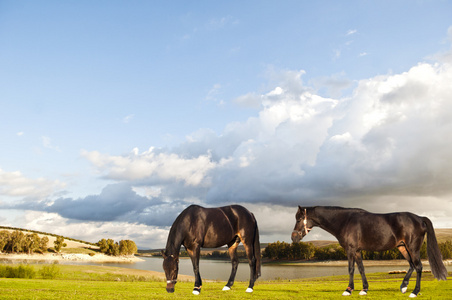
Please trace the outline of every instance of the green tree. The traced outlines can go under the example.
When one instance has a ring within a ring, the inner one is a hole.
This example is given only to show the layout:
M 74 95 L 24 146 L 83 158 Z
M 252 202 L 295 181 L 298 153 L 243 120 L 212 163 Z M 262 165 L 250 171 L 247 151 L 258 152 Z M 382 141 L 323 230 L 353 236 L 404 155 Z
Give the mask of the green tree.
M 5 248 L 9 241 L 10 237 L 10 232 L 6 230 L 2 230 L 1 232 L 0 230 L 0 252 L 2 252 L 6 249 Z
M 109 255 L 114 256 L 118 256 L 119 254 L 119 247 L 118 243 L 115 243 L 113 239 L 107 239 L 108 250 L 107 250 L 106 254 Z
M 39 249 L 39 247 L 41 239 L 36 232 L 32 234 L 29 234 L 25 235 L 23 246 L 23 251 L 29 253 L 27 254 L 32 254 L 35 250 Z
M 10 238 L 6 246 L 7 251 L 12 252 L 19 253 L 23 251 L 23 247 L 25 238 L 25 236 L 22 231 L 21 231 L 16 230 L 11 233 Z
M 101 253 L 107 253 L 109 246 L 108 248 L 107 240 L 105 239 L 100 240 L 97 244 L 99 247 Z
M 54 248 L 57 253 L 59 253 L 63 247 L 66 247 L 67 245 L 68 244 L 64 243 L 64 238 L 62 236 L 58 236 L 54 242 Z
M 134 255 L 136 252 L 137 254 L 137 247 L 135 243 L 131 240 L 121 240 L 119 243 L 119 254 L 122 255 Z
M 440 250 L 442 254 L 442 258 L 444 259 L 448 259 L 452 258 L 452 242 L 450 241 L 445 241 L 447 242 L 440 243 L 439 246 Z
M 297 243 L 293 243 L 292 245 L 292 249 L 293 257 L 295 259 L 299 259 L 308 260 L 313 258 L 315 254 L 315 246 L 312 245 L 312 243 L 306 243 L 301 242 Z
M 39 245 L 39 250 L 43 251 L 41 252 L 46 252 L 48 247 L 49 238 L 46 236 L 45 236 L 41 238 Z

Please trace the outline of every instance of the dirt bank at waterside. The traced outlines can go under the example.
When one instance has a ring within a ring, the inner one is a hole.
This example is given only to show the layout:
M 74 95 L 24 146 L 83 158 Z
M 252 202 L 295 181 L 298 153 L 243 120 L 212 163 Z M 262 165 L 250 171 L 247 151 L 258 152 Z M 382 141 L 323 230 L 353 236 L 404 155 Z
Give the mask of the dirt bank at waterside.
M 26 262 L 41 261 L 48 262 L 69 261 L 92 262 L 97 263 L 132 263 L 144 260 L 135 256 L 110 256 L 103 254 L 97 253 L 93 255 L 87 254 L 56 253 L 36 254 L 8 254 L 0 253 L 0 260 L 7 260 L 13 262 L 19 262 L 26 261 Z

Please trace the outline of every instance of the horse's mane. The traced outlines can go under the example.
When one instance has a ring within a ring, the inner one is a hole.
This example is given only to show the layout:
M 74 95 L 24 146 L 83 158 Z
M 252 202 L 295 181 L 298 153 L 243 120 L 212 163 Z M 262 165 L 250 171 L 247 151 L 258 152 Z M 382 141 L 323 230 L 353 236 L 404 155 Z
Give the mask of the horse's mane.
M 340 211 L 357 212 L 364 213 L 369 212 L 365 210 L 360 208 L 346 208 L 338 206 L 316 206 L 319 207 L 324 208 L 328 210 L 336 211 Z

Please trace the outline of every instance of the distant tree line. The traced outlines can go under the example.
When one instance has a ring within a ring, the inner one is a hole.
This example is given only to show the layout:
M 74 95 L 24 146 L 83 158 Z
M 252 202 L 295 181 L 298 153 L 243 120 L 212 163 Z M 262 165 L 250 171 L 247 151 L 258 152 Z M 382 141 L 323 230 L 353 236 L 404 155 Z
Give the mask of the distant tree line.
M 4 226 L 0 226 L 0 230 L 1 229 L 16 231 L 20 231 L 25 232 L 34 233 L 51 236 L 57 237 L 55 238 L 61 237 L 66 240 L 70 240 L 73 241 L 87 244 L 91 245 L 96 246 L 96 244 L 91 242 L 88 242 L 76 239 L 66 237 L 55 234 L 49 233 L 33 230 L 24 229 L 13 227 Z
M 10 230 L 0 230 L 0 252 L 9 253 L 25 253 L 29 254 L 38 253 L 43 253 L 48 251 L 49 238 L 45 236 L 41 238 L 36 231 L 21 230 L 15 230 L 10 227 L 6 227 L 0 226 L 0 228 L 6 228 Z M 101 252 L 111 256 L 128 255 L 134 255 L 137 251 L 137 247 L 134 241 L 128 240 L 121 240 L 119 243 L 115 242 L 111 239 L 102 239 L 97 244 L 89 243 L 88 244 L 99 246 Z M 52 235 L 56 237 L 53 248 L 56 252 L 60 252 L 62 248 L 67 246 L 64 236 Z M 87 243 L 83 241 L 72 239 L 69 240 Z M 42 234 L 49 235 L 46 233 L 40 233 Z
M 131 240 L 121 240 L 119 243 L 114 241 L 113 239 L 101 239 L 97 244 L 99 247 L 101 252 L 108 255 L 112 256 L 129 255 L 134 255 L 138 250 L 136 244 Z
M 316 247 L 310 243 L 305 243 L 301 242 L 297 243 L 287 243 L 278 241 L 278 242 L 269 244 L 262 253 L 263 257 L 276 260 L 277 259 L 300 260 L 315 260 L 319 261 L 334 260 L 347 260 L 347 256 L 344 249 L 338 244 L 331 245 L 324 247 Z M 385 251 L 362 251 L 362 258 L 368 260 L 383 260 L 404 259 L 398 248 Z M 438 244 L 444 259 L 452 259 L 452 241 L 447 241 Z M 421 259 L 427 259 L 427 247 L 425 241 L 420 250 Z
M 14 231 L 1 230 L 0 233 L 0 252 L 15 253 L 25 253 L 29 254 L 36 253 L 42 253 L 47 251 L 47 245 L 49 241 L 48 237 L 40 238 L 38 234 L 36 233 L 25 234 L 21 231 L 18 230 Z

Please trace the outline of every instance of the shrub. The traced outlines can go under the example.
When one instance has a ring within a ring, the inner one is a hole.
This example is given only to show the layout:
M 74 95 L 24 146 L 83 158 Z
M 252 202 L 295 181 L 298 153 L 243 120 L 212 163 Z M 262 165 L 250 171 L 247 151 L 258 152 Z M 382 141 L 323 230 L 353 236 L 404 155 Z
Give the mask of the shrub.
M 33 267 L 28 265 L 10 266 L 6 266 L 2 265 L 1 267 L 0 265 L 0 277 L 7 278 L 24 278 L 31 279 L 35 277 L 36 273 Z
M 55 264 L 51 264 L 53 265 L 47 265 L 43 266 L 39 272 L 42 278 L 45 279 L 55 279 L 60 273 L 60 268 Z

